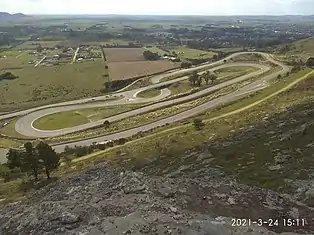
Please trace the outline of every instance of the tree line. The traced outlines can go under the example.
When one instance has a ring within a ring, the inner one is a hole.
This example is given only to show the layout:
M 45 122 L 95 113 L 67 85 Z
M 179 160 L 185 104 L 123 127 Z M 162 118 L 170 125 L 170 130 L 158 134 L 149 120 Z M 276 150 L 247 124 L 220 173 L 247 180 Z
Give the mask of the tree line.
M 25 172 L 31 174 L 34 178 L 35 181 L 38 181 L 39 175 L 44 172 L 49 180 L 50 178 L 51 172 L 59 167 L 60 163 L 60 156 L 54 151 L 50 145 L 44 142 L 39 142 L 34 148 L 33 143 L 29 142 L 24 144 L 24 149 L 20 150 L 21 149 L 10 149 L 7 155 L 7 164 L 10 169 L 14 169 L 19 168 L 21 172 Z
M 160 59 L 160 56 L 156 53 L 154 53 L 148 50 L 147 50 L 143 52 L 143 55 L 145 59 L 151 61 L 155 61 Z
M 210 80 L 213 84 L 217 79 L 218 78 L 216 74 L 209 72 L 211 71 L 206 71 L 206 72 L 200 75 L 195 70 L 189 77 L 188 79 L 190 83 L 192 86 L 196 86 L 200 87 L 204 79 L 206 85 L 208 85 Z

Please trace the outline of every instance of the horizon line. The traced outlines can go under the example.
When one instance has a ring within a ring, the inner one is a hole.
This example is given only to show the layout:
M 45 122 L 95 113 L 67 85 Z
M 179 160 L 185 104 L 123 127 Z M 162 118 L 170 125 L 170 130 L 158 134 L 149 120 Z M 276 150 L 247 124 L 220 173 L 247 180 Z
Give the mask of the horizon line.
M 49 13 L 45 14 L 33 13 L 27 14 L 20 12 L 16 12 L 18 13 L 8 13 L 11 14 L 23 14 L 27 16 L 208 16 L 206 17 L 215 16 L 222 16 L 222 17 L 226 16 L 230 17 L 231 16 L 314 16 L 314 12 L 313 14 L 154 14 L 146 14 L 136 13 L 138 14 L 130 13 L 104 13 L 100 14 L 88 13 Z

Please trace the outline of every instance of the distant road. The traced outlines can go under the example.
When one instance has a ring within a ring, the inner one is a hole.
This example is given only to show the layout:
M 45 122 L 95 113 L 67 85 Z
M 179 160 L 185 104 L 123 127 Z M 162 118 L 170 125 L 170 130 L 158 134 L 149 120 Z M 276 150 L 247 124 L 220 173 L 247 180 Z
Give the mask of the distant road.
M 53 131 L 45 131 L 35 129 L 32 124 L 36 119 L 53 113 L 80 109 L 118 105 L 156 101 L 166 97 L 170 94 L 168 89 L 164 89 L 161 95 L 153 98 L 147 99 L 135 97 L 139 92 L 173 83 L 182 80 L 186 79 L 186 77 L 180 77 L 176 79 L 160 83 L 160 80 L 175 75 L 179 76 L 187 72 L 202 70 L 206 69 L 215 70 L 228 67 L 237 66 L 253 66 L 259 68 L 259 70 L 214 86 L 208 88 L 188 96 L 172 100 L 161 102 L 108 118 L 105 120 L 112 121 L 118 120 L 160 108 L 196 98 L 230 85 L 240 82 L 261 74 L 271 69 L 264 65 L 249 63 L 244 63 L 224 64 L 223 60 L 210 64 L 205 64 L 200 66 L 156 76 L 152 78 L 153 85 L 129 91 L 120 92 L 115 94 L 117 96 L 124 96 L 121 100 L 109 101 L 99 104 L 87 103 L 91 98 L 72 101 L 40 107 L 0 116 L 0 120 L 21 115 L 25 115 L 16 122 L 16 130 L 23 135 L 40 138 L 65 134 L 84 130 L 88 128 L 100 125 L 105 121 L 103 120 L 65 129 Z M 165 118 L 149 124 L 112 134 L 87 140 L 76 141 L 72 143 L 55 145 L 54 147 L 57 152 L 62 152 L 67 144 L 69 146 L 90 145 L 95 142 L 101 142 L 107 140 L 113 140 L 130 137 L 140 132 L 144 132 L 166 124 L 173 123 L 196 115 L 209 109 L 230 101 L 237 100 L 245 94 L 251 93 L 263 89 L 268 86 L 268 81 L 277 77 L 279 74 L 284 75 L 291 69 L 289 67 L 275 60 L 267 54 L 258 52 L 241 52 L 229 56 L 226 60 L 242 54 L 255 53 L 262 55 L 271 62 L 281 67 L 281 71 L 275 72 L 249 84 L 235 91 L 178 114 Z M 96 101 L 108 100 L 108 96 L 99 96 L 92 99 Z M 0 150 L 0 156 L 4 154 L 7 150 Z
M 36 68 L 48 57 L 46 56 L 45 56 L 37 63 L 36 64 L 34 67 Z
M 72 64 L 76 62 L 76 60 L 78 53 L 80 49 L 80 47 L 78 47 L 75 52 L 72 60 Z

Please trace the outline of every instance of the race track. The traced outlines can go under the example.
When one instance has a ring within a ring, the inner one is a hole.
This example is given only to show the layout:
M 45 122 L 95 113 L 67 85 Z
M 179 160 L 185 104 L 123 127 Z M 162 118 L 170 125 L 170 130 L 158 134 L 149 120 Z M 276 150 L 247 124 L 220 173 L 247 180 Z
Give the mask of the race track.
M 127 91 L 121 91 L 113 94 L 93 98 L 93 102 L 91 102 L 91 98 L 59 103 L 3 115 L 0 116 L 0 120 L 21 116 L 17 121 L 15 127 L 16 131 L 25 136 L 36 138 L 52 137 L 85 130 L 103 124 L 104 120 L 102 120 L 60 130 L 47 131 L 45 130 L 39 130 L 33 127 L 33 122 L 41 117 L 55 113 L 74 110 L 120 105 L 144 103 L 159 101 L 160 102 L 107 118 L 105 119 L 111 122 L 142 114 L 150 111 L 195 99 L 210 93 L 260 75 L 270 70 L 270 66 L 249 62 L 244 62 L 226 63 L 222 60 L 214 63 L 201 65 L 201 66 L 175 71 L 152 77 L 151 80 L 153 84 L 146 87 Z M 268 81 L 276 77 L 280 74 L 285 75 L 291 68 L 275 60 L 267 54 L 258 52 L 243 52 L 237 53 L 225 58 L 225 61 L 242 54 L 256 53 L 261 55 L 271 62 L 281 67 L 280 71 L 270 74 L 252 82 L 235 91 L 178 114 L 138 127 L 105 136 L 82 140 L 71 143 L 55 145 L 54 147 L 57 152 L 62 152 L 67 144 L 69 146 L 90 145 L 95 142 L 101 142 L 107 140 L 113 140 L 130 137 L 140 132 L 144 132 L 163 125 L 173 123 L 193 116 L 227 102 L 233 101 L 238 99 L 244 95 L 264 88 L 268 86 Z M 172 94 L 168 88 L 162 89 L 161 95 L 151 98 L 138 98 L 137 94 L 143 91 L 164 86 L 187 79 L 186 73 L 194 71 L 204 71 L 208 70 L 213 71 L 223 68 L 231 67 L 234 66 L 250 66 L 258 68 L 258 70 L 208 88 L 184 97 L 163 101 L 161 100 Z M 177 76 L 178 78 L 163 82 L 161 80 L 171 76 Z M 8 150 L 0 150 L 0 156 Z M 114 100 L 107 100 L 113 97 L 121 97 Z

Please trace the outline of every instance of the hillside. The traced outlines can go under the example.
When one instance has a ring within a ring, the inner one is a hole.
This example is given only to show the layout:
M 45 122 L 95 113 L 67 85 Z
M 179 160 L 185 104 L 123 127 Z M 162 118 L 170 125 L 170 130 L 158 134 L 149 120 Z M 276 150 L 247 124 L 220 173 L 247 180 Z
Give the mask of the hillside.
M 0 208 L 0 230 L 3 234 L 18 235 L 22 234 L 35 235 L 40 234 L 53 235 L 57 234 L 70 235 L 79 234 L 92 235 L 149 234 L 160 235 L 165 234 L 210 235 L 277 235 L 313 234 L 314 222 L 313 161 L 314 146 L 313 141 L 314 126 L 312 118 L 314 113 L 314 100 L 305 98 L 303 102 L 278 109 L 278 114 L 264 116 L 262 123 L 245 127 L 225 138 L 205 142 L 196 147 L 180 153 L 168 152 L 156 157 L 139 158 L 140 152 L 134 156 L 126 150 L 127 146 L 122 148 L 121 156 L 112 161 L 101 159 L 93 162 L 96 166 L 70 177 L 51 184 L 37 191 L 26 200 Z M 234 218 L 245 218 L 253 220 L 274 218 L 279 220 L 279 226 L 258 226 L 253 224 L 249 227 L 231 226 Z M 303 91 L 303 99 L 314 86 L 312 77 L 281 97 L 287 102 L 296 92 Z M 303 226 L 283 226 L 283 218 L 303 218 L 308 222 Z M 255 187 L 256 181 L 260 181 L 260 186 L 271 187 L 289 192 L 284 194 L 260 187 Z M 77 165 L 70 168 L 78 170 L 81 166 Z
M 139 234 L 158 235 L 170 234 L 203 235 L 209 234 L 216 235 L 274 235 L 283 232 L 304 232 L 314 230 L 314 225 L 311 220 L 314 210 L 303 204 L 297 202 L 288 196 L 284 196 L 268 190 L 260 189 L 239 184 L 225 177 L 223 173 L 216 169 L 206 168 L 188 173 L 182 167 L 174 173 L 158 177 L 153 177 L 104 164 L 100 165 L 86 172 L 76 175 L 68 179 L 50 185 L 38 191 L 25 202 L 12 204 L 0 210 L 0 230 L 1 234 L 20 235 L 24 234 L 33 235 L 43 234 L 48 235 L 62 234 L 67 235 L 83 234 L 88 235 L 104 235 Z M 300 216 L 311 223 L 301 227 L 285 227 L 280 219 L 278 226 L 270 227 L 271 231 L 253 224 L 249 227 L 232 226 L 232 218 L 249 218 L 257 221 L 260 217 L 266 221 L 270 218 L 282 218 L 282 216 L 289 218 L 296 218 Z M 203 155 L 203 160 L 210 159 L 210 155 Z
M 314 37 L 310 37 L 305 39 L 294 42 L 294 43 L 283 46 L 280 46 L 278 50 L 279 53 L 286 56 L 287 57 L 298 57 L 304 59 L 306 59 L 311 56 L 314 56 Z
M 12 14 L 5 12 L 0 12 L 0 20 L 11 20 L 20 19 L 26 17 L 27 17 L 27 16 L 21 13 Z

